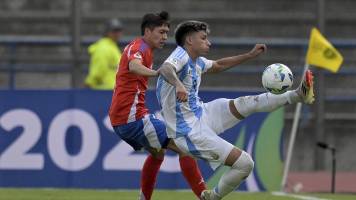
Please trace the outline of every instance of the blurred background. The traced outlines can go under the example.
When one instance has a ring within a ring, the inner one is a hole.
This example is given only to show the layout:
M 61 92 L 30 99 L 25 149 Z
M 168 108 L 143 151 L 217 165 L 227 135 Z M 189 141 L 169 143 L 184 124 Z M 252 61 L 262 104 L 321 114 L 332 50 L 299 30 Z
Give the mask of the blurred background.
M 273 63 L 283 63 L 291 68 L 296 78 L 295 87 L 296 87 L 303 69 L 311 27 L 317 27 L 334 45 L 345 58 L 339 73 L 334 74 L 315 68 L 311 68 L 315 74 L 317 101 L 314 105 L 303 107 L 291 164 L 291 171 L 288 182 L 292 185 L 303 184 L 303 191 L 329 191 L 329 184 L 331 165 L 331 153 L 317 147 L 316 142 L 324 142 L 336 148 L 337 170 L 337 191 L 356 192 L 356 148 L 354 144 L 356 140 L 356 58 L 356 1 L 352 0 L 183 0 L 172 1 L 156 0 L 1 0 L 0 5 L 0 86 L 1 90 L 53 90 L 84 89 L 84 80 L 88 71 L 89 61 L 87 47 L 101 37 L 107 20 L 116 17 L 124 23 L 124 35 L 119 44 L 121 50 L 132 39 L 140 35 L 140 25 L 142 16 L 148 12 L 168 11 L 171 15 L 171 30 L 169 36 L 173 37 L 173 31 L 177 24 L 183 20 L 194 19 L 208 22 L 211 27 L 210 40 L 212 44 L 211 52 L 207 57 L 213 59 L 245 52 L 252 48 L 255 43 L 265 43 L 268 47 L 267 53 L 257 59 L 220 74 L 205 76 L 201 86 L 201 90 L 262 92 L 261 76 L 264 68 Z M 295 106 L 287 106 L 285 110 L 282 149 L 286 153 Z M 174 42 L 171 38 L 165 48 L 155 52 L 154 64 L 156 69 L 175 47 Z M 150 87 L 154 89 L 156 79 L 150 80 Z

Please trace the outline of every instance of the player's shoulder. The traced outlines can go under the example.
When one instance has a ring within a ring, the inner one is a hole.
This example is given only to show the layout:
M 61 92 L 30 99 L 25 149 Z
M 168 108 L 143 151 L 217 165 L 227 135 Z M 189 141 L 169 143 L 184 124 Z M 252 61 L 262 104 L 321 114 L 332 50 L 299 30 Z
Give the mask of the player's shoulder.
M 128 51 L 130 51 L 138 49 L 140 45 L 140 42 L 137 37 L 136 39 L 132 40 L 126 47 Z
M 188 62 L 189 58 L 189 56 L 184 48 L 183 48 L 179 46 L 177 46 L 177 47 L 170 55 L 167 60 L 168 61 L 175 63 L 179 63 L 183 64 L 187 62 Z
M 141 38 L 137 38 L 133 40 L 125 47 L 124 52 L 124 54 L 131 55 L 138 53 L 142 56 L 143 56 L 149 47 L 148 46 Z
M 208 59 L 204 57 L 198 57 L 196 63 L 197 61 L 197 65 L 200 66 L 203 71 L 204 71 L 212 67 L 213 63 L 213 61 Z
M 173 57 L 180 59 L 182 59 L 187 56 L 188 56 L 187 52 L 186 51 L 183 47 L 179 46 L 177 46 L 175 50 L 172 52 L 170 56 Z
M 133 45 L 133 49 L 136 51 L 140 51 L 141 53 L 145 53 L 145 52 L 150 50 L 149 46 L 142 38 L 138 38 L 134 41 Z
M 209 60 L 207 58 L 203 57 L 199 56 L 201 57 L 199 57 L 196 59 L 198 64 L 204 64 Z

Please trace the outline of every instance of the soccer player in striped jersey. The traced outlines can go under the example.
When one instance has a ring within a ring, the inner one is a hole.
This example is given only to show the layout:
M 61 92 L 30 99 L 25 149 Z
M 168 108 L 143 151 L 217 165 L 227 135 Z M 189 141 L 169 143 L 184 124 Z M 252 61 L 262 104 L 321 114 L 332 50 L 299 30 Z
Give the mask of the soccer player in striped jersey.
M 168 148 L 178 153 L 180 157 L 179 160 L 182 172 L 195 194 L 199 197 L 206 186 L 199 169 L 196 160 L 186 154 L 182 153 L 167 136 L 165 124 L 153 115 L 148 113 L 148 109 L 145 106 L 145 93 L 148 87 L 148 78 L 157 76 L 158 72 L 152 68 L 153 62 L 153 50 L 162 48 L 166 42 L 169 29 L 169 16 L 167 12 L 163 11 L 161 13 L 155 14 L 149 13 L 144 16 L 141 25 L 141 37 L 135 39 L 125 47 L 116 77 L 116 84 L 109 113 L 110 119 L 115 132 L 119 137 L 130 145 L 136 150 L 145 149 L 151 153 L 145 161 L 142 171 L 141 180 L 141 189 L 140 200 L 150 200 L 155 184 L 157 175 L 164 158 L 165 149 Z
M 175 35 L 176 42 L 178 46 L 165 61 L 160 69 L 160 75 L 157 83 L 156 94 L 162 109 L 162 113 L 166 123 L 168 136 L 174 139 L 175 144 L 183 151 L 190 154 L 196 158 L 200 158 L 209 162 L 210 166 L 214 169 L 221 165 L 225 165 L 231 168 L 223 174 L 218 183 L 213 190 L 205 190 L 200 197 L 204 200 L 219 200 L 238 187 L 243 180 L 246 179 L 253 169 L 254 163 L 250 155 L 244 151 L 239 149 L 222 138 L 217 135 L 232 127 L 249 115 L 256 112 L 269 112 L 287 104 L 302 102 L 309 104 L 313 102 L 313 78 L 311 72 L 307 71 L 302 84 L 299 88 L 279 95 L 268 93 L 252 96 L 246 96 L 233 99 L 220 98 L 207 103 L 201 102 L 198 93 L 202 74 L 206 72 L 217 73 L 228 69 L 241 63 L 256 57 L 267 50 L 265 44 L 257 44 L 249 53 L 219 59 L 214 61 L 201 56 L 208 54 L 210 47 L 210 43 L 208 39 L 209 29 L 207 23 L 196 21 L 187 21 L 182 23 L 176 28 Z

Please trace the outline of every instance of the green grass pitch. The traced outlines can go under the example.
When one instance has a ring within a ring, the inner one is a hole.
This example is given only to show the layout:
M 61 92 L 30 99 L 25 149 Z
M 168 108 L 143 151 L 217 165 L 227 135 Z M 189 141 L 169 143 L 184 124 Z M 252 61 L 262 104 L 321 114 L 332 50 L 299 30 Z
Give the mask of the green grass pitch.
M 10 189 L 2 188 L 0 191 L 0 200 L 137 200 L 139 193 L 137 190 L 94 190 L 60 189 Z M 275 196 L 270 193 L 252 193 L 234 192 L 223 199 L 226 200 L 294 200 L 299 198 L 297 198 L 282 196 Z M 198 199 L 189 191 L 160 190 L 154 192 L 152 200 L 193 200 Z M 322 198 L 324 200 L 356 200 L 356 195 L 334 194 L 302 194 L 303 196 L 316 197 L 315 200 Z

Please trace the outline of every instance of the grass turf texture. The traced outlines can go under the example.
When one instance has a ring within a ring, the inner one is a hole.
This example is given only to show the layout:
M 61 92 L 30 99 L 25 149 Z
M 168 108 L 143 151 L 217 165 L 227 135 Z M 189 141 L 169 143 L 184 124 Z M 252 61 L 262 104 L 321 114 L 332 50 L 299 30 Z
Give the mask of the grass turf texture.
M 93 190 L 59 189 L 8 189 L 2 188 L 0 191 L 0 200 L 99 200 L 137 200 L 139 193 L 137 190 Z M 270 193 L 245 193 L 235 192 L 229 195 L 223 199 L 226 200 L 235 200 L 239 199 L 248 200 L 295 200 L 296 198 L 289 197 L 283 196 L 275 196 Z M 156 190 L 153 195 L 153 200 L 185 200 L 196 199 L 192 192 L 188 191 L 160 190 Z M 306 196 L 323 198 L 331 200 L 356 200 L 356 195 L 336 194 L 301 194 Z

